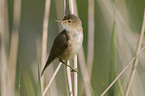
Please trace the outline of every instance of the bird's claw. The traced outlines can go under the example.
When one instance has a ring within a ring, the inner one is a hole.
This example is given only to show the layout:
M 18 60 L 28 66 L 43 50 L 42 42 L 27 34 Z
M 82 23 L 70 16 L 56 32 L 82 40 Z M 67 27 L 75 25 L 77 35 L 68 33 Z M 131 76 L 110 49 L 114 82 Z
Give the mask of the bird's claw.
M 78 68 L 75 68 L 71 69 L 71 72 L 77 72 L 78 74 Z

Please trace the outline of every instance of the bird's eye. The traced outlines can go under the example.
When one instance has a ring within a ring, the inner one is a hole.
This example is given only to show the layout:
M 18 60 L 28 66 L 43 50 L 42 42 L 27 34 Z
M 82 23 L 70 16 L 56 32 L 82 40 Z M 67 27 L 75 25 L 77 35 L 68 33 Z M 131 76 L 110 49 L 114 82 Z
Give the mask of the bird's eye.
M 69 21 L 68 19 L 68 23 L 71 23 L 70 19 Z

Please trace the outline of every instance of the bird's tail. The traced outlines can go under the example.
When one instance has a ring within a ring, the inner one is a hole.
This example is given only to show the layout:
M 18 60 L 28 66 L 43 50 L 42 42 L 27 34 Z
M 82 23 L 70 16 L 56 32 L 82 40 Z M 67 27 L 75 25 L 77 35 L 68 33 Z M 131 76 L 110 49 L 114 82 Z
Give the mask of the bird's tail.
M 50 56 L 46 63 L 41 73 L 41 77 L 42 76 L 45 70 L 51 63 L 55 58 L 52 58 Z

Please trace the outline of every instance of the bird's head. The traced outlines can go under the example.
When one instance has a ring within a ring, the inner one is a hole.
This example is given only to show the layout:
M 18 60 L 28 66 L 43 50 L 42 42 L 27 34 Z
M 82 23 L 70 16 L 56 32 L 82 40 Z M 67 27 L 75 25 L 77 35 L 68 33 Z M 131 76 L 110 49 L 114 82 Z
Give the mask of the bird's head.
M 80 19 L 78 19 L 80 18 L 72 14 L 68 14 L 64 16 L 63 20 L 54 20 L 61 23 L 62 23 L 63 28 L 69 31 L 70 30 L 78 28 L 76 29 L 81 28 L 82 28 L 82 24 Z

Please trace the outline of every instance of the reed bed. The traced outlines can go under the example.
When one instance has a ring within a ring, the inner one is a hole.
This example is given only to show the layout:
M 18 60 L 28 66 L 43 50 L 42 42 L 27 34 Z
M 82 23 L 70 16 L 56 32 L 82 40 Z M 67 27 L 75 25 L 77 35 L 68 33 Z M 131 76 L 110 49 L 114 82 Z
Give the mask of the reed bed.
M 111 0 L 36 0 L 35 2 L 32 0 L 0 0 L 0 96 L 101 96 L 144 96 L 145 94 L 144 90 L 145 90 L 144 84 L 145 84 L 144 78 L 145 70 L 145 26 L 145 1 L 143 0 L 138 1 L 134 0 L 133 1 Z M 42 69 L 48 57 L 50 49 L 52 45 L 54 39 L 62 29 L 61 25 L 60 25 L 53 20 L 62 19 L 65 14 L 70 13 L 79 16 L 82 21 L 83 28 L 84 32 L 84 38 L 83 45 L 78 53 L 73 60 L 68 61 L 69 65 L 79 69 L 79 73 L 73 72 L 75 73 L 70 72 L 70 69 L 64 66 L 56 60 L 48 67 L 46 71 L 42 77 L 40 75 Z

